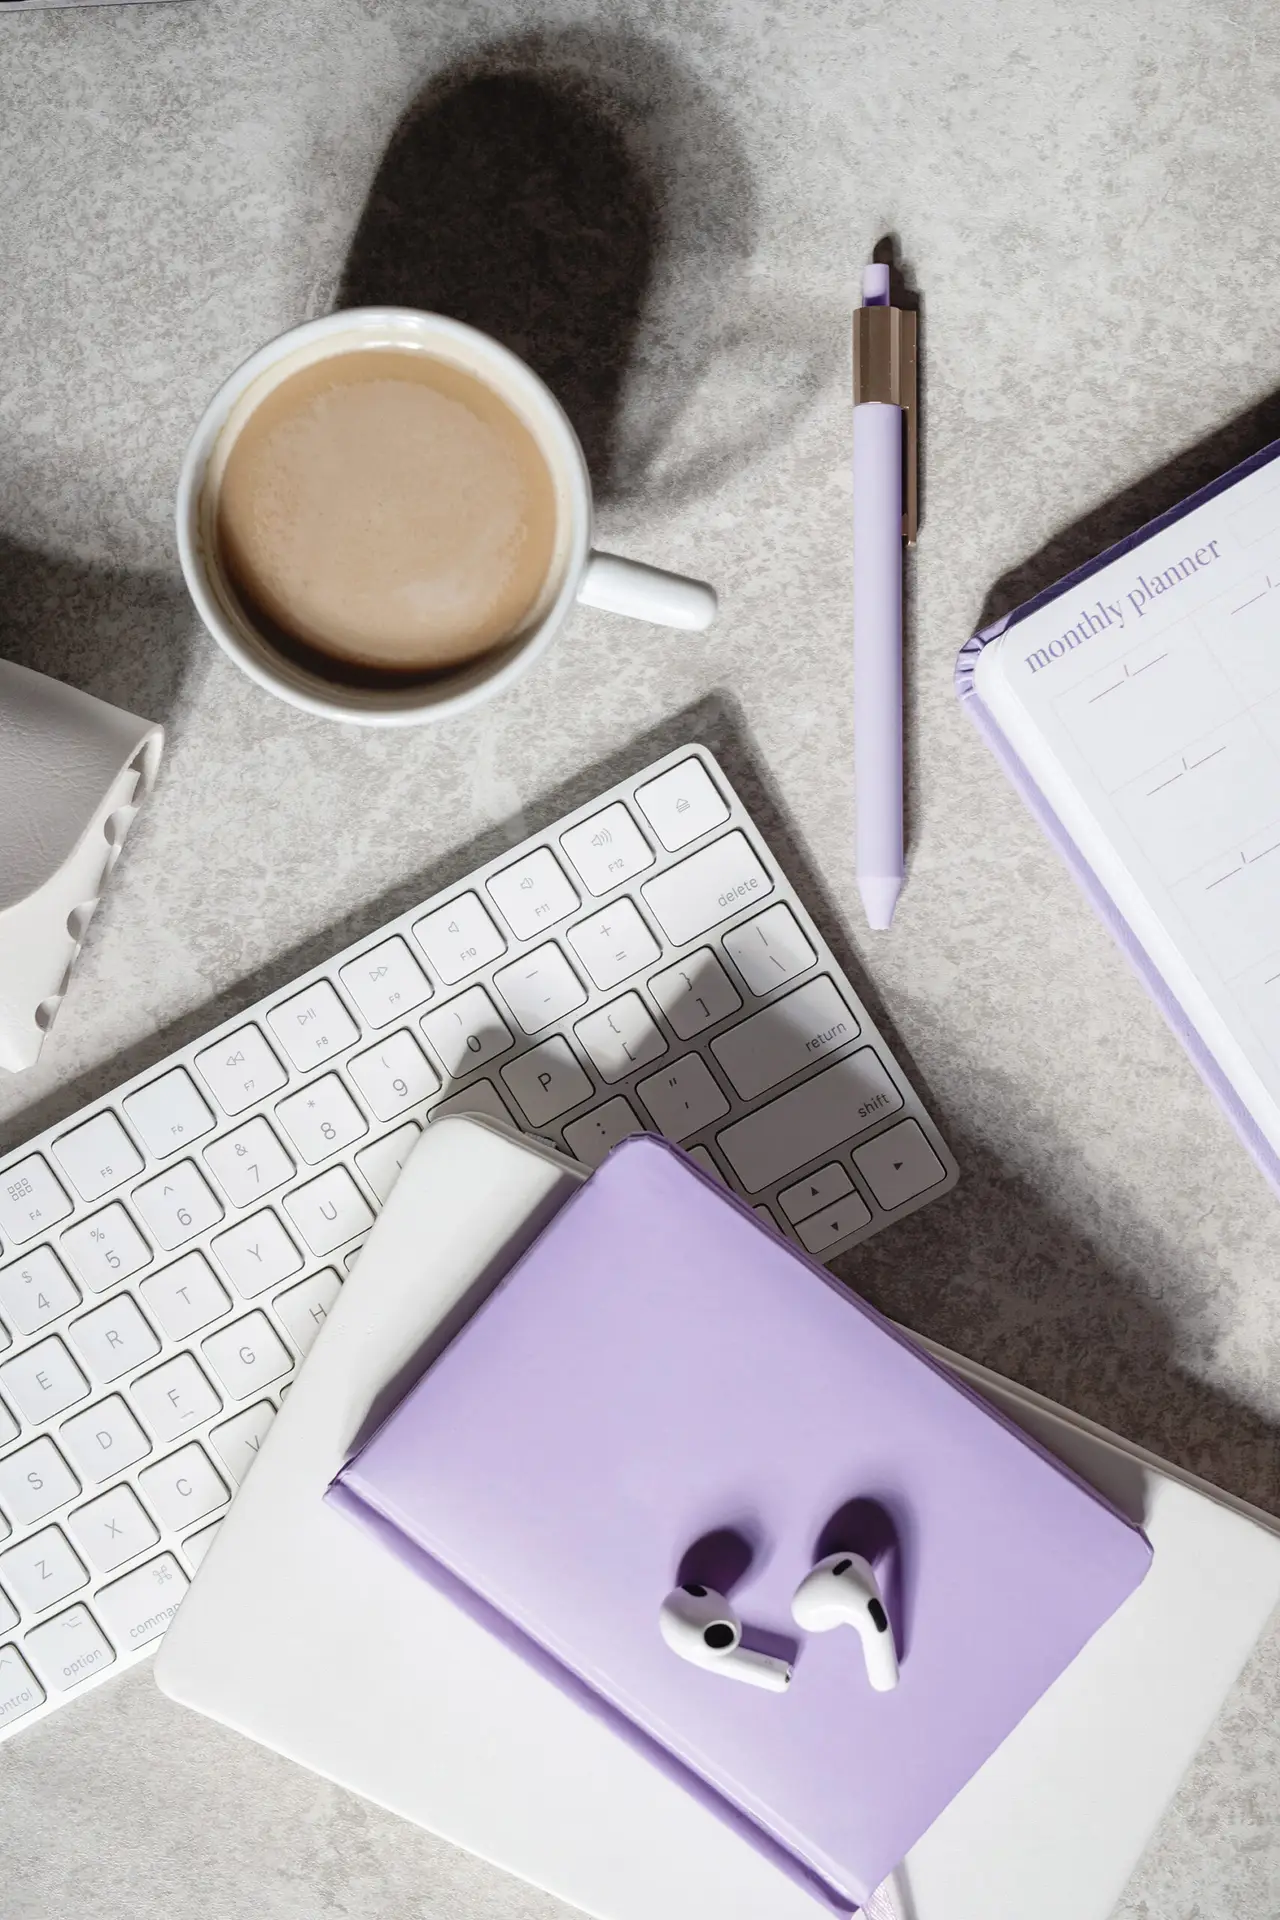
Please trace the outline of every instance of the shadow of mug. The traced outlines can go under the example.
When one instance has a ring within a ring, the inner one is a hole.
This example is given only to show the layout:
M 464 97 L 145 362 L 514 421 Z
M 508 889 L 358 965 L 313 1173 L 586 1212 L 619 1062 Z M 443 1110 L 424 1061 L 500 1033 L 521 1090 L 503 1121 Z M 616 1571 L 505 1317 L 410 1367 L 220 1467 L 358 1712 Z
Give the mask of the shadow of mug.
M 673 507 L 714 485 L 724 470 L 769 445 L 814 393 L 813 366 L 843 347 L 843 339 L 813 347 L 811 317 L 802 319 L 800 353 L 809 377 L 781 377 L 769 321 L 753 307 L 754 196 L 735 133 L 716 101 L 663 50 L 637 36 L 574 29 L 534 33 L 493 43 L 434 76 L 402 116 L 371 186 L 336 295 L 338 307 L 398 304 L 465 320 L 525 359 L 555 393 L 578 431 L 598 501 L 606 502 L 646 490 Z M 732 427 L 710 387 L 722 378 L 735 389 Z

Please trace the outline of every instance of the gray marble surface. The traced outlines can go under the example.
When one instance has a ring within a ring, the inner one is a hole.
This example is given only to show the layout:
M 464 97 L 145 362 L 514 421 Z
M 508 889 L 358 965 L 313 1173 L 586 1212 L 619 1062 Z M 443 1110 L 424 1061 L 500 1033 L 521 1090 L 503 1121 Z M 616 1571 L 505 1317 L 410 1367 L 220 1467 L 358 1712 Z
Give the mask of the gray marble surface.
M 169 753 L 38 1071 L 0 1087 L 0 1139 L 11 1145 L 677 741 L 707 738 L 755 802 L 825 928 L 882 1009 L 964 1166 L 960 1190 L 844 1263 L 845 1275 L 896 1315 L 1270 1508 L 1280 1506 L 1280 1211 L 1161 1021 L 953 701 L 952 659 L 973 627 L 1280 430 L 1280 309 L 1275 298 L 1280 20 L 1267 0 L 969 0 L 685 0 L 189 0 L 184 4 L 14 14 L 0 21 L 0 649 L 167 724 Z M 584 613 L 532 679 L 475 717 L 406 735 L 342 730 L 271 703 L 214 650 L 185 603 L 170 521 L 183 441 L 219 379 L 262 339 L 336 304 L 386 298 L 462 314 L 524 350 L 563 396 L 588 445 L 606 545 L 715 580 L 724 616 L 707 637 L 670 636 Z M 285 1920 L 553 1915 L 565 1909 L 161 1700 L 141 1670 L 0 1749 L 3 1911 L 12 1920 Z M 862 259 L 891 232 L 924 299 L 924 529 L 914 565 L 910 646 L 910 882 L 890 936 L 865 933 L 852 876 L 848 309 Z M 1121 1902 L 1124 1920 L 1271 1919 L 1280 1908 L 1280 1634 L 1259 1650 Z

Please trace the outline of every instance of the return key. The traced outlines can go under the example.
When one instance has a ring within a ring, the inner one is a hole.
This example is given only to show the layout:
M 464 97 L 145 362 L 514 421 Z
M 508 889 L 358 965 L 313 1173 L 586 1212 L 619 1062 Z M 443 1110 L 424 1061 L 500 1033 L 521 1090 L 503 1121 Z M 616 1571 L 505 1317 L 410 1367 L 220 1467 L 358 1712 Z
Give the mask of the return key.
M 859 1034 L 859 1023 L 829 978 L 822 976 L 782 998 L 712 1042 L 712 1049 L 740 1097 L 750 1099 L 797 1073 L 815 1061 L 831 1056 Z

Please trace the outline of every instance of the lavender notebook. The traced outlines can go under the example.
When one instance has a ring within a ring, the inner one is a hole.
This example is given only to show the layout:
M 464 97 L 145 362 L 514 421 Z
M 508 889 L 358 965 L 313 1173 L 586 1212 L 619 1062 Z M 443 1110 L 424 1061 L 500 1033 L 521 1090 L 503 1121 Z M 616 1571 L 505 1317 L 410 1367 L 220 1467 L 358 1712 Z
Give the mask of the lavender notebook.
M 1280 1189 L 1280 443 L 1275 443 L 972 638 L 960 652 L 955 677 L 961 700 L 1172 1026 L 1267 1178 Z
M 1140 1580 L 1151 1556 L 1142 1532 L 664 1142 L 638 1136 L 612 1153 L 334 1483 L 326 1497 L 614 1726 L 836 1912 L 860 1905 Z M 878 1564 L 903 1667 L 896 1693 L 872 1693 L 851 1631 L 798 1638 L 789 1598 L 821 1549 L 858 1548 Z M 679 1575 L 730 1590 L 754 1645 L 795 1653 L 795 1679 L 785 1696 L 761 1693 L 679 1662 L 660 1639 L 657 1610 Z

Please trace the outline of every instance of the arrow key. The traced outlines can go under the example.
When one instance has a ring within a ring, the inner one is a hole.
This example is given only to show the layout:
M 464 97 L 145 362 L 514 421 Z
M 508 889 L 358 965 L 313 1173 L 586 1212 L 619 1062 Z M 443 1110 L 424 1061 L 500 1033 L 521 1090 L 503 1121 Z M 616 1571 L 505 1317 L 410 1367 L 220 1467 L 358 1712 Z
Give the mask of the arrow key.
M 788 1220 L 794 1224 L 827 1207 L 853 1190 L 853 1184 L 848 1175 L 840 1165 L 832 1163 L 810 1174 L 778 1194 L 777 1200 Z
M 945 1169 L 915 1120 L 904 1120 L 853 1152 L 853 1161 L 879 1204 L 888 1211 L 902 1206 L 947 1177 Z

